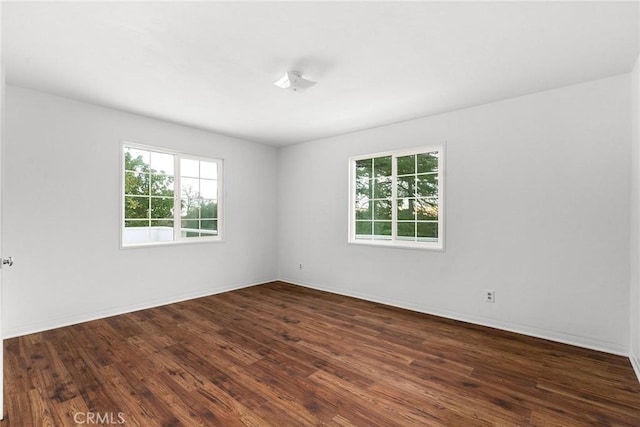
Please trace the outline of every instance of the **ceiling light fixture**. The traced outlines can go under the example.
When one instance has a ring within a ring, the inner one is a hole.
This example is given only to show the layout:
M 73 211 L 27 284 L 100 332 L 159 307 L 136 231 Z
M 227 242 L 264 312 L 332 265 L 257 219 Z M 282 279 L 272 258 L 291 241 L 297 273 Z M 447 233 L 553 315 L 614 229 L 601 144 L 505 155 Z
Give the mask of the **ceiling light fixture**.
M 316 82 L 303 78 L 299 71 L 287 71 L 282 78 L 273 83 L 278 87 L 296 92 L 301 92 L 311 87 L 316 84 Z

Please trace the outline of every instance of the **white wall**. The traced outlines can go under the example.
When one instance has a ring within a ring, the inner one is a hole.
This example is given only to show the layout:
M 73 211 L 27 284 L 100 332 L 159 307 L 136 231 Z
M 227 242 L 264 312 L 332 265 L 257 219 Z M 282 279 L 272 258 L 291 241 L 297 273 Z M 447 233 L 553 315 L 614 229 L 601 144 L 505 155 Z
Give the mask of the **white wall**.
M 631 119 L 633 81 L 633 109 L 637 112 L 638 64 L 631 75 L 611 78 L 277 150 L 273 148 L 11 86 L 7 87 L 4 147 L 3 237 L 4 253 L 16 257 L 16 265 L 4 272 L 4 333 L 7 337 L 280 278 L 317 288 L 627 355 L 633 334 L 633 350 L 638 356 L 639 303 L 638 262 L 628 259 L 640 242 L 637 217 L 630 223 L 629 214 L 638 210 L 638 115 Z M 120 144 L 123 139 L 226 159 L 226 242 L 123 250 L 119 248 Z M 447 252 L 434 252 L 347 245 L 347 157 L 354 155 L 447 141 Z M 496 304 L 483 303 L 483 289 L 496 289 Z M 629 163 L 633 127 L 634 167 Z
M 631 122 L 630 75 L 625 75 L 523 97 L 280 149 L 279 181 L 279 277 L 284 280 L 334 292 L 543 337 L 622 354 L 629 354 L 629 191 Z M 447 178 L 446 253 L 347 245 L 348 156 L 440 143 L 447 142 Z M 483 302 L 483 289 L 496 290 L 496 304 Z
M 17 262 L 3 276 L 3 332 L 8 337 L 136 309 L 276 279 L 276 216 L 277 152 L 274 148 L 53 96 L 8 85 L 6 95 L 6 124 L 4 144 L 3 245 L 5 253 L 13 256 Z M 123 139 L 207 156 L 223 158 L 225 162 L 226 210 L 225 242 L 148 248 L 119 249 L 120 193 L 120 144 Z
M 632 99 L 631 118 L 632 127 L 631 150 L 631 189 L 630 198 L 631 202 L 630 245 L 630 339 L 630 359 L 640 381 L 640 139 L 639 126 L 640 112 L 639 108 L 640 88 L 640 72 L 639 68 L 640 56 L 631 74 L 631 95 Z

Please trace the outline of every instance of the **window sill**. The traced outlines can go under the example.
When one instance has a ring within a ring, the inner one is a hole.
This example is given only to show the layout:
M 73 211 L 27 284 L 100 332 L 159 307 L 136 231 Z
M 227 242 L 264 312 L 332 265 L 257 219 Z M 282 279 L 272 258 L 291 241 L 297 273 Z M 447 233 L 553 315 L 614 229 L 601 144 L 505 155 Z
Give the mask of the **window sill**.
M 444 244 L 436 244 L 430 243 L 426 244 L 421 242 L 388 241 L 378 240 L 374 241 L 372 240 L 349 240 L 348 244 L 352 245 L 377 247 L 416 250 L 430 251 L 441 252 L 445 252 Z
M 165 241 L 159 242 L 138 243 L 130 244 L 120 244 L 120 249 L 135 249 L 157 247 L 168 247 L 175 246 L 192 245 L 196 244 L 196 245 L 212 243 L 224 243 L 225 240 L 221 237 L 219 238 L 212 238 L 192 240 Z

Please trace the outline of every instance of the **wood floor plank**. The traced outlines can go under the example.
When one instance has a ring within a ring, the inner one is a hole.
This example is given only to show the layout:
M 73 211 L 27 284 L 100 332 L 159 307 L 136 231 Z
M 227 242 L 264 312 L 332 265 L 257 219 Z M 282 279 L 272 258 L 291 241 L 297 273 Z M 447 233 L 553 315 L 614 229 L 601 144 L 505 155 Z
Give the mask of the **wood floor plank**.
M 78 414 L 86 414 L 90 412 L 89 409 L 82 398 L 78 396 L 61 402 L 52 402 L 52 409 L 55 416 L 55 425 L 72 425 L 77 424 L 76 420 L 80 419 Z
M 322 292 L 277 281 L 267 284 L 5 340 L 5 417 L 0 426 L 74 426 L 74 414 L 89 412 L 112 417 L 122 414 L 126 426 L 253 426 L 477 426 L 640 426 L 640 387 L 627 358 Z
M 217 421 L 222 425 L 223 421 L 219 416 L 214 415 L 214 412 L 220 413 L 212 408 L 210 409 L 203 405 L 190 393 L 174 383 L 173 379 L 165 372 L 157 373 L 147 369 L 147 365 L 142 364 L 138 364 L 130 370 L 133 378 L 144 384 L 148 390 L 153 390 L 153 394 L 157 396 L 160 401 L 169 408 L 171 412 L 180 423 L 191 426 L 205 426 L 209 423 Z M 226 417 L 224 419 L 224 425 L 233 425 L 233 418 Z M 241 425 L 236 422 L 235 425 Z
M 33 389 L 28 392 L 32 421 L 34 426 L 52 427 L 56 425 L 56 424 L 52 415 L 51 406 L 51 402 L 43 396 L 39 389 Z M 16 414 L 19 418 L 19 414 Z
M 31 409 L 31 404 L 29 392 L 19 392 L 17 393 L 12 393 L 4 399 L 6 400 L 5 409 L 4 422 L 13 426 L 20 427 L 31 427 L 37 425 L 42 422 L 41 418 L 37 417 L 35 422 Z

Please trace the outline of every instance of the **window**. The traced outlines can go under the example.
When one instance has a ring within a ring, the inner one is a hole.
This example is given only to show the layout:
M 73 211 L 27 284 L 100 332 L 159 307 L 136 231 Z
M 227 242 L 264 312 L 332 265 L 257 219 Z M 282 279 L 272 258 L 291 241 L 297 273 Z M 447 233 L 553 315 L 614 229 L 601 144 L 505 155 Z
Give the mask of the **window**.
M 426 249 L 444 249 L 443 199 L 444 157 L 443 146 L 354 157 L 350 159 L 350 205 L 349 242 L 354 243 Z
M 221 240 L 222 173 L 222 160 L 199 157 L 143 146 L 124 144 L 123 148 L 122 223 L 122 246 L 150 245 L 192 241 Z

